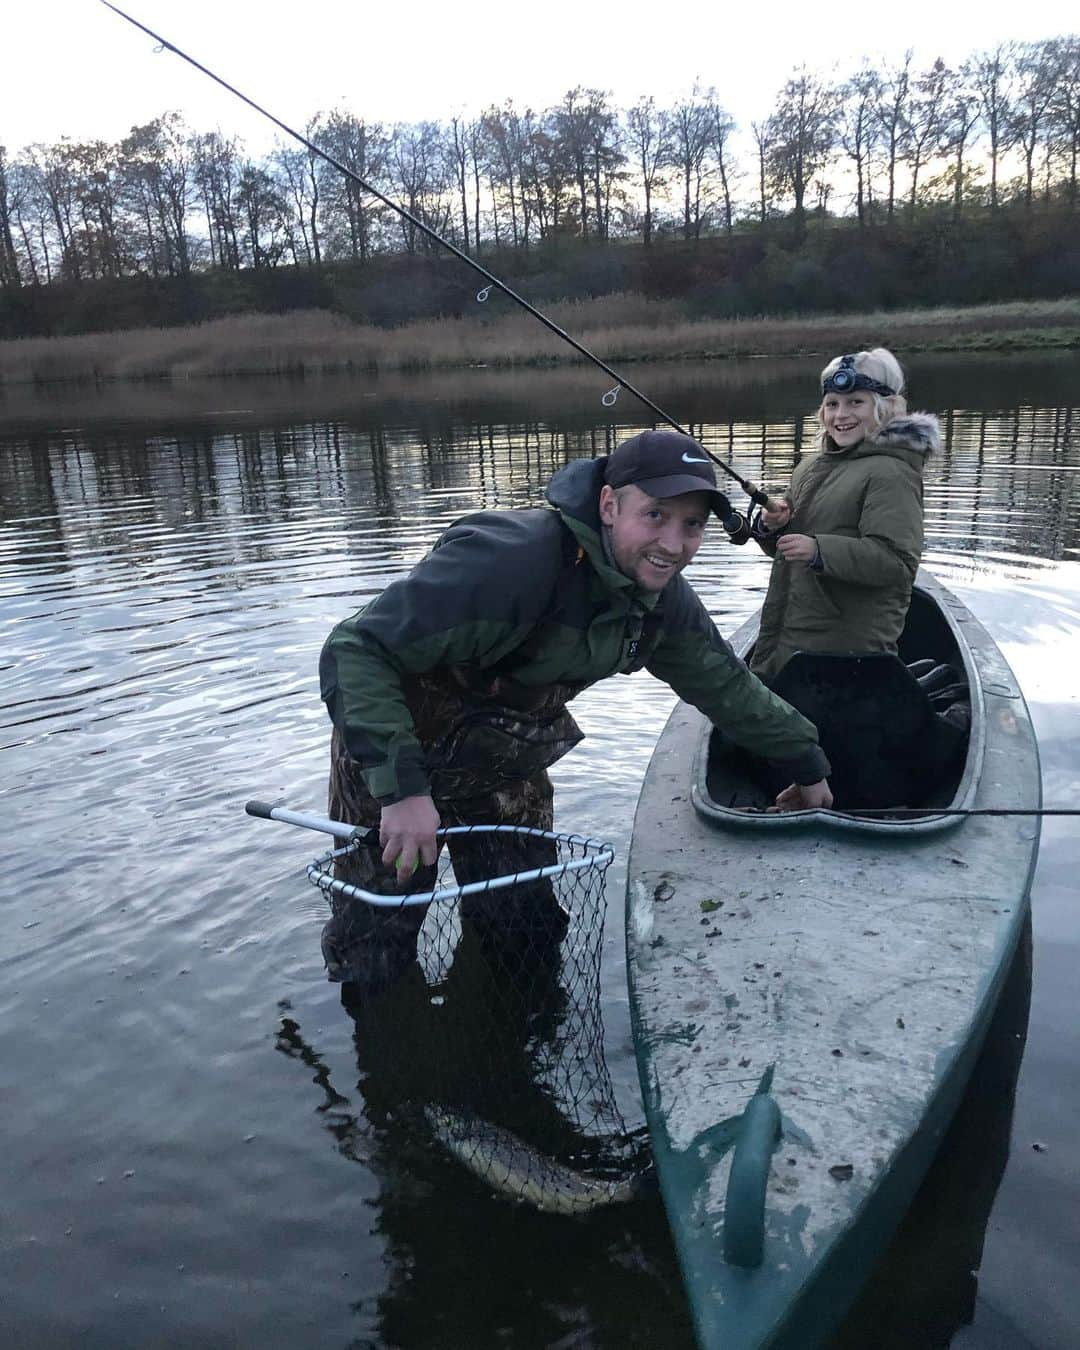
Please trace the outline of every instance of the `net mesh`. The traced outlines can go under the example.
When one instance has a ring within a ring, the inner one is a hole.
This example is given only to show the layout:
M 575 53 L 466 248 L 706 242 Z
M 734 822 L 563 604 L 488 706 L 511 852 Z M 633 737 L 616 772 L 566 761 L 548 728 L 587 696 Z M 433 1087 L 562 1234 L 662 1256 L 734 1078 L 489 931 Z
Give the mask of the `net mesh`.
M 388 896 L 359 883 L 378 875 L 378 846 L 358 839 L 315 860 L 307 874 L 333 901 L 344 1001 L 357 1022 L 357 1049 L 368 1071 L 367 1089 L 396 1120 L 409 1122 L 418 1143 L 429 1148 L 432 1139 L 491 1189 L 549 1212 L 580 1213 L 630 1197 L 645 1161 L 641 1136 L 628 1134 L 606 1065 L 599 993 L 606 875 L 612 850 L 595 840 L 524 827 L 474 826 L 439 831 L 443 846 L 438 866 L 423 873 L 424 890 Z

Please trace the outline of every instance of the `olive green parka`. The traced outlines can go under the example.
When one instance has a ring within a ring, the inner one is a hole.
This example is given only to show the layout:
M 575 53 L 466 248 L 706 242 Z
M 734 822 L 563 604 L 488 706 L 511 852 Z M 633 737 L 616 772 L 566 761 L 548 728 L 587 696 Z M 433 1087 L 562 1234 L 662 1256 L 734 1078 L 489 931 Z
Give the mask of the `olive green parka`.
M 786 562 L 775 550 L 780 533 L 754 535 L 774 559 L 751 669 L 763 679 L 774 678 L 795 651 L 894 652 L 908 612 L 912 587 L 923 549 L 923 471 L 927 455 L 941 447 L 938 419 L 927 413 L 911 413 L 892 418 L 872 438 L 840 451 L 828 437 L 824 449 L 804 459 L 796 468 L 787 497 L 793 509 L 784 533 L 808 534 L 817 541 L 818 555 L 815 566 Z

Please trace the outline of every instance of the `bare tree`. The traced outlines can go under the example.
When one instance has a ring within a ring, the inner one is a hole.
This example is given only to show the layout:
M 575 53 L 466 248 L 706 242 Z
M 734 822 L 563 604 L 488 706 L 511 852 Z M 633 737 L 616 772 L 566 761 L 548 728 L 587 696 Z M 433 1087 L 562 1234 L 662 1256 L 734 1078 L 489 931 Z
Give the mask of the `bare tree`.
M 1066 194 L 1070 209 L 1076 211 L 1078 201 L 1077 178 L 1078 159 L 1080 155 L 1080 37 L 1070 36 L 1058 40 L 1057 67 L 1058 71 L 1052 111 L 1055 126 L 1068 159 L 1069 165 Z
M 30 164 L 22 159 L 7 163 L 7 207 L 13 231 L 17 233 L 22 245 L 22 254 L 31 284 L 36 287 L 50 280 L 47 253 L 41 251 L 40 241 L 35 236 L 42 220 L 40 187 L 36 172 Z
M 277 146 L 274 161 L 286 192 L 291 200 L 307 263 L 317 266 L 322 263 L 322 245 L 320 219 L 321 197 L 321 167 L 324 162 L 310 147 Z M 318 144 L 318 137 L 322 124 L 322 114 L 316 114 L 306 125 L 304 131 L 306 138 L 314 144 Z
M 243 222 L 240 244 L 243 255 L 255 269 L 275 267 L 281 260 L 287 247 L 288 233 L 288 208 L 284 195 L 268 170 L 248 160 L 242 165 L 237 182 L 236 200 Z
M 323 162 L 319 170 L 325 255 L 349 257 L 354 262 L 365 263 L 371 255 L 386 208 L 362 188 L 356 180 L 345 176 Z M 345 110 L 335 109 L 321 119 L 315 143 L 363 180 L 382 190 L 387 186 L 389 141 L 385 130 L 380 123 L 368 123 Z
M 197 135 L 193 142 L 195 184 L 201 196 L 207 226 L 212 262 L 225 269 L 238 270 L 241 265 L 240 230 L 237 195 L 238 182 L 241 170 L 239 145 L 236 140 L 226 139 L 218 131 Z
M 540 131 L 540 124 L 532 109 L 527 109 L 516 118 L 511 145 L 516 164 L 516 174 L 519 187 L 522 217 L 522 244 L 524 248 L 530 247 L 534 232 L 543 229 L 542 221 L 547 217 L 547 204 L 540 162 L 537 157 L 537 138 Z
M 602 94 L 596 103 L 592 123 L 592 137 L 590 149 L 591 171 L 596 227 L 599 238 L 609 238 L 612 195 L 623 175 L 622 170 L 626 161 L 618 115 L 607 103 L 607 94 Z
M 481 228 L 481 169 L 484 151 L 483 129 L 480 119 L 473 119 L 468 126 L 468 144 L 473 170 L 473 202 L 474 206 L 473 225 L 473 238 L 475 247 L 478 252 L 482 243 Z
M 71 281 L 118 276 L 125 270 L 125 252 L 122 236 L 123 227 L 117 147 L 101 141 L 78 143 L 65 138 L 50 147 L 32 146 L 28 153 L 34 166 L 53 233 L 60 246 L 62 276 Z
M 879 124 L 876 114 L 882 91 L 880 75 L 865 65 L 842 87 L 837 128 L 840 144 L 856 168 L 856 216 L 861 228 L 866 224 L 866 203 L 871 157 L 879 132 Z
M 607 202 L 612 180 L 621 168 L 622 158 L 617 117 L 607 102 L 608 96 L 605 92 L 579 87 L 567 92 L 560 104 L 550 112 L 551 124 L 563 148 L 567 163 L 577 188 L 582 238 L 588 238 L 590 229 L 603 239 L 607 231 Z
M 980 98 L 971 81 L 971 68 L 967 64 L 961 69 L 960 77 L 945 104 L 942 134 L 942 149 L 952 158 L 953 192 L 953 213 L 958 217 L 962 214 L 965 186 L 965 159 L 966 151 L 980 116 Z
M 1031 212 L 1037 193 L 1077 211 L 1080 150 L 1080 39 L 1073 35 L 1024 44 L 1002 43 L 951 72 L 940 59 L 922 70 L 908 51 L 887 69 L 862 65 L 839 91 L 803 67 L 791 73 L 768 120 L 751 125 L 755 151 L 746 153 L 744 188 L 733 152 L 735 126 L 713 89 L 695 86 L 668 110 L 646 95 L 620 114 L 605 91 L 577 86 L 540 117 L 509 102 L 483 113 L 386 129 L 342 109 L 315 116 L 305 127 L 310 140 L 381 193 L 400 198 L 415 218 L 476 254 L 483 244 L 527 249 L 567 234 L 600 240 L 635 231 L 649 248 L 672 214 L 684 240 L 696 240 L 711 228 L 732 234 L 741 191 L 762 223 L 788 209 L 795 238 L 805 238 L 810 212 L 838 209 L 837 185 L 851 180 L 851 200 L 838 204 L 866 227 L 885 201 L 889 220 L 900 207 L 915 220 L 922 202 L 942 201 L 959 217 L 987 181 L 992 209 L 1005 197 L 1002 175 L 1020 174 L 1007 190 Z M 164 113 L 113 144 L 96 141 L 32 145 L 13 158 L 0 149 L 0 289 L 131 275 L 182 276 L 207 264 L 232 269 L 347 259 L 362 265 L 378 249 L 413 252 L 433 247 L 423 229 L 397 219 L 380 199 L 308 150 L 280 144 L 267 156 L 249 161 L 239 143 L 216 132 L 192 136 L 175 113 Z M 756 185 L 749 157 L 757 152 Z
M 459 195 L 461 230 L 461 244 L 464 251 L 468 252 L 470 248 L 470 232 L 468 186 L 468 173 L 470 153 L 476 142 L 471 134 L 472 123 L 458 115 L 453 115 L 448 133 L 448 155 L 453 168 L 456 188 Z
M 759 221 L 763 226 L 767 221 L 770 203 L 768 166 L 771 157 L 773 128 L 770 119 L 763 122 L 751 122 L 751 129 L 757 150 L 758 170 L 758 181 Z
M 707 96 L 707 111 L 709 148 L 715 160 L 720 185 L 725 233 L 730 237 L 733 231 L 733 200 L 732 195 L 734 168 L 731 147 L 731 137 L 736 127 L 735 121 L 720 104 L 715 90 L 710 89 Z
M 1025 208 L 1030 211 L 1033 203 L 1034 164 L 1040 137 L 1051 121 L 1051 108 L 1057 84 L 1058 71 L 1057 48 L 1052 41 L 1022 44 L 1016 52 L 1015 68 L 1016 80 L 1011 122 L 1012 137 L 1021 148 L 1025 166 Z
M 186 275 L 191 271 L 192 254 L 188 217 L 192 202 L 194 168 L 190 136 L 179 114 L 169 113 L 143 126 L 133 127 L 120 146 L 121 177 L 125 187 L 125 205 L 138 219 L 145 236 L 147 261 L 153 274 Z
M 591 142 L 591 121 L 596 91 L 587 91 L 578 86 L 566 93 L 560 105 L 552 110 L 551 118 L 556 136 L 561 144 L 578 191 L 578 206 L 579 226 L 582 238 L 589 238 L 589 149 Z
M 448 199 L 451 177 L 442 149 L 443 143 L 440 129 L 435 122 L 425 121 L 417 124 L 400 124 L 394 128 L 390 158 L 392 178 L 404 205 L 412 216 L 437 233 L 445 233 L 451 217 L 451 206 Z M 406 252 L 414 255 L 419 247 L 430 252 L 435 246 L 428 236 L 406 217 L 398 217 Z
M 809 185 L 827 164 L 835 141 L 835 125 L 836 101 L 835 92 L 814 75 L 801 68 L 781 91 L 775 112 L 770 119 L 772 144 L 770 158 L 770 172 L 774 183 L 782 191 L 790 192 L 794 200 L 793 214 L 796 238 L 801 240 L 805 234 L 805 198 Z
M 54 267 L 50 257 L 49 234 L 54 238 L 59 256 L 57 266 L 64 278 L 77 281 L 82 277 L 81 257 L 77 246 L 78 214 L 77 176 L 74 170 L 75 149 L 70 141 L 63 140 L 51 146 L 35 144 L 26 149 L 27 160 L 32 168 L 40 206 L 38 225 L 39 237 L 44 254 L 47 277 L 51 280 Z
M 569 215 L 573 197 L 574 175 L 563 146 L 554 130 L 553 117 L 549 112 L 534 129 L 528 143 L 527 171 L 523 175 L 524 186 L 534 200 L 541 238 L 556 236 L 577 227 Z
M 13 220 L 18 208 L 15 181 L 9 172 L 5 146 L 0 145 L 0 289 L 15 290 L 20 288 L 22 279 L 13 236 Z
M 995 210 L 998 205 L 998 172 L 1000 160 L 1011 144 L 1013 131 L 1012 100 L 1015 60 L 1015 44 L 1002 42 L 991 52 L 980 54 L 974 58 L 970 67 L 975 88 L 979 95 L 982 117 L 990 142 L 991 175 L 990 206 Z
M 497 185 L 501 189 L 510 211 L 512 244 L 515 248 L 523 243 L 528 248 L 528 223 L 521 181 L 521 170 L 523 155 L 522 143 L 527 134 L 522 124 L 522 118 L 514 108 L 512 100 L 508 100 L 503 108 L 490 107 L 482 118 L 488 155 L 488 164 L 493 193 Z
M 880 87 L 877 109 L 878 134 L 886 157 L 888 186 L 886 204 L 887 219 L 891 222 L 894 216 L 896 195 L 896 168 L 902 154 L 908 126 L 912 52 L 909 48 L 898 68 L 887 74 Z
M 671 163 L 678 172 L 682 187 L 683 209 L 683 239 L 700 239 L 703 222 L 703 200 L 705 180 L 708 173 L 707 157 L 711 130 L 708 104 L 696 82 L 689 96 L 679 101 L 670 112 L 671 142 Z
M 638 173 L 644 196 L 644 213 L 642 221 L 642 241 L 647 248 L 652 244 L 654 224 L 653 201 L 656 193 L 665 186 L 664 171 L 670 159 L 670 134 L 668 114 L 656 108 L 653 96 L 643 96 L 626 114 L 628 144 Z
M 76 169 L 79 211 L 81 226 L 78 245 L 83 255 L 85 276 L 101 278 L 114 278 L 123 274 L 127 260 L 123 232 L 122 208 L 120 194 L 119 149 L 101 140 L 76 145 L 73 162 Z
M 946 103 L 948 92 L 955 82 L 954 74 L 939 57 L 931 66 L 914 80 L 908 105 L 907 126 L 903 144 L 903 158 L 911 173 L 909 208 L 913 213 L 917 202 L 920 171 L 940 149 L 943 137 Z

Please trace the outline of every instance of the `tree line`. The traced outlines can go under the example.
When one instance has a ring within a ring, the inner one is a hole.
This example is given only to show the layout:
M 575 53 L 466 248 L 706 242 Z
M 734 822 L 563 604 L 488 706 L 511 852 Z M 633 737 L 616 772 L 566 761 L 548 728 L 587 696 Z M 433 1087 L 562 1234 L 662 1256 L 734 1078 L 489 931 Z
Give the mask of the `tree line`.
M 1072 35 L 1030 43 L 1003 43 L 952 68 L 939 59 L 922 68 L 908 51 L 888 66 L 864 65 L 842 82 L 801 67 L 782 85 L 770 116 L 740 129 L 714 89 L 697 85 L 668 108 L 647 97 L 620 109 L 604 91 L 579 87 L 539 114 L 508 101 L 474 116 L 384 126 L 342 108 L 316 114 L 304 129 L 310 140 L 465 251 L 529 250 L 561 241 L 698 241 L 784 220 L 797 247 L 812 220 L 849 216 L 860 230 L 871 230 L 933 207 L 958 219 L 981 213 L 1077 210 L 1077 163 L 1080 146 L 1080 38 Z M 238 138 L 188 129 L 179 113 L 166 113 L 115 143 L 67 139 L 0 154 L 0 291 L 127 277 L 184 277 L 213 268 L 228 272 L 368 262 L 377 255 L 422 255 L 438 248 L 426 235 L 305 148 L 280 144 L 261 158 L 248 155 Z

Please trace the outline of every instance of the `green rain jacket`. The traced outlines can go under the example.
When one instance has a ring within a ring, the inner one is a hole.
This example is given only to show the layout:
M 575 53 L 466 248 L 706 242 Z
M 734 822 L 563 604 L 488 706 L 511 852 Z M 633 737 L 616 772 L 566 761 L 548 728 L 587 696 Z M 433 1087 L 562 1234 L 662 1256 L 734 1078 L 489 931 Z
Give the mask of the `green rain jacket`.
M 788 497 L 793 513 L 784 532 L 814 536 L 820 553 L 817 567 L 788 563 L 776 555 L 776 535 L 757 535 L 758 541 L 774 559 L 757 643 L 751 659 L 752 670 L 766 680 L 776 675 L 795 651 L 895 652 L 910 603 L 911 591 L 923 547 L 923 469 L 927 455 L 941 447 L 938 419 L 922 412 L 892 418 L 873 438 L 838 452 L 829 440 L 828 447 L 802 461 L 794 472 Z
M 550 507 L 476 513 L 454 523 L 407 576 L 389 585 L 377 598 L 333 630 L 324 647 L 320 667 L 322 697 L 372 795 L 383 805 L 429 791 L 430 751 L 417 734 L 412 693 L 417 677 L 435 677 L 499 700 L 507 683 L 517 690 L 516 707 L 529 706 L 519 695 L 566 687 L 567 697 L 608 676 L 646 668 L 748 749 L 775 762 L 796 781 L 809 784 L 826 776 L 829 768 L 812 724 L 756 680 L 720 635 L 694 592 L 681 575 L 672 579 L 659 594 L 645 592 L 606 561 L 600 531 L 598 500 L 606 460 L 577 461 L 554 474 L 547 492 Z

